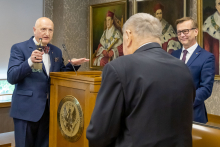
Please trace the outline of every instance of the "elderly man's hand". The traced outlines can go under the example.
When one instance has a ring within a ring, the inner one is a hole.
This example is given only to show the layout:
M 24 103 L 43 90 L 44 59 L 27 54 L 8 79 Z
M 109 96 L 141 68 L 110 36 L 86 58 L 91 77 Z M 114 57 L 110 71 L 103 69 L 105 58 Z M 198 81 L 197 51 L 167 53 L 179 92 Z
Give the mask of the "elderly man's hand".
M 40 62 L 44 59 L 43 58 L 42 56 L 44 53 L 37 50 L 34 50 L 31 55 L 31 60 L 33 63 Z
M 85 62 L 88 62 L 90 60 L 85 58 L 80 58 L 78 59 L 75 58 L 71 59 L 71 63 L 71 64 L 76 65 L 80 65 Z M 68 60 L 69 61 L 70 63 L 70 60 Z

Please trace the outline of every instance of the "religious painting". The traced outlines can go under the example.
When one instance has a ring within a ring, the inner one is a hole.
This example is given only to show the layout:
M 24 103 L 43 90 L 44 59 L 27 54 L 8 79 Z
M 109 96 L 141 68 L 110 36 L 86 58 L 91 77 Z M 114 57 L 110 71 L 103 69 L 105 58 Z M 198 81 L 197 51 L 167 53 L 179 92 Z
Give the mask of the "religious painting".
M 189 0 L 133 0 L 135 1 L 134 6 L 134 13 L 148 13 L 159 19 L 162 24 L 163 29 L 162 30 L 161 43 L 164 50 L 171 54 L 173 51 L 181 48 L 181 44 L 178 40 L 176 31 L 176 27 L 175 22 L 176 20 L 185 16 L 188 16 L 186 9 L 187 8 L 189 7 Z
M 95 5 L 91 5 L 90 8 L 90 68 L 95 69 L 99 69 L 103 68 L 106 64 L 117 58 L 121 56 L 123 56 L 123 40 L 122 29 L 123 25 L 127 18 L 127 2 L 126 0 L 123 0 L 114 2 Z
M 201 46 L 206 50 L 214 54 L 215 58 L 215 74 L 217 75 L 216 78 L 219 77 L 220 72 L 219 65 L 220 59 L 219 61 L 220 47 L 220 0 L 199 0 L 198 3 L 198 21 L 200 33 L 199 34 L 198 41 Z

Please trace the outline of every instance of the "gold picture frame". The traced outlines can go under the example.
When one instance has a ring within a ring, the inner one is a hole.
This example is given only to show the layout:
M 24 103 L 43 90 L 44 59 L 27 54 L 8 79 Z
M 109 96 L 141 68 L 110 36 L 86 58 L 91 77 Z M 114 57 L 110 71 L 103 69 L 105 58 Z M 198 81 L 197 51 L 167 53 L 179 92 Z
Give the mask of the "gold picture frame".
M 127 0 L 121 0 L 113 2 L 99 4 L 93 5 L 90 6 L 90 43 L 90 48 L 89 46 L 90 52 L 90 68 L 93 69 L 97 70 L 101 70 L 104 66 L 102 66 L 98 65 L 100 60 L 102 60 L 102 57 L 97 55 L 97 51 L 99 48 L 100 43 L 100 39 L 103 35 L 106 29 L 106 19 L 107 13 L 112 13 L 113 15 L 113 19 L 112 17 L 114 24 L 113 22 L 114 27 L 118 30 L 117 33 L 119 32 L 121 38 L 122 34 L 122 28 L 124 23 L 127 19 Z M 106 48 L 110 49 L 112 44 L 113 46 L 114 44 L 112 43 L 111 45 Z M 113 42 L 117 42 L 117 38 L 116 40 Z M 110 57 L 108 61 L 109 63 L 110 61 Z M 99 60 L 96 59 L 99 57 Z M 109 51 L 111 50 L 107 50 L 107 52 Z M 111 39 L 110 37 L 109 41 Z
M 203 2 L 202 1 L 204 0 L 197 0 L 197 17 L 198 27 L 199 33 L 197 37 L 197 41 L 200 46 L 203 47 L 203 40 L 202 31 L 202 27 L 203 13 L 202 15 Z
M 203 26 L 206 20 L 209 16 L 213 15 L 213 12 L 216 11 L 214 7 L 215 7 L 214 4 L 215 4 L 215 0 L 198 0 L 197 3 L 197 18 L 199 33 L 197 37 L 197 41 L 200 46 L 205 49 L 206 47 L 204 45 L 204 40 L 203 36 L 204 38 Z M 217 75 L 215 75 L 215 80 L 220 80 L 220 75 L 215 74 Z M 220 60 L 220 56 L 219 59 L 217 60 Z M 220 45 L 220 43 L 218 44 Z M 220 48 L 220 46 L 218 47 Z

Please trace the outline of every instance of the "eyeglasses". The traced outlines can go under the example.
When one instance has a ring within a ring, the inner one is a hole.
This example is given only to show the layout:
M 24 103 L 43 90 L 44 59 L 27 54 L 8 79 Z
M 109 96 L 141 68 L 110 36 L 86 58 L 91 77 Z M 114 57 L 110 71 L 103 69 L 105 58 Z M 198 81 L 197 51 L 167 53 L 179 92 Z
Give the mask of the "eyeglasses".
M 180 36 L 182 32 L 184 35 L 185 35 L 189 33 L 190 30 L 196 29 L 197 28 L 192 28 L 190 29 L 186 29 L 181 31 L 177 31 L 177 35 Z

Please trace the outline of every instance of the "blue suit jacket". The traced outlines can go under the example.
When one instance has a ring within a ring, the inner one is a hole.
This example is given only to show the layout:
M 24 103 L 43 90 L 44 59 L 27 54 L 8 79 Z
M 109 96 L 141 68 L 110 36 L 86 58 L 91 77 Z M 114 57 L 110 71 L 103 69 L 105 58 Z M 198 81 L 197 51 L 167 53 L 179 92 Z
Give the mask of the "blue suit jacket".
M 11 51 L 8 68 L 7 75 L 7 79 L 10 84 L 15 84 L 15 88 L 12 97 L 12 103 L 11 107 L 10 116 L 14 118 L 35 122 L 39 120 L 43 114 L 45 107 L 48 95 L 50 91 L 50 80 L 46 72 L 44 65 L 43 66 L 43 72 L 32 72 L 32 70 L 28 63 L 28 59 L 36 48 L 36 46 L 33 40 L 33 36 L 30 39 L 24 42 L 19 43 L 12 46 Z M 60 49 L 55 46 L 48 44 L 50 48 L 49 54 L 51 63 L 50 72 L 56 72 L 61 71 L 74 70 L 69 62 L 65 67 L 62 58 L 62 53 Z M 80 66 L 76 66 L 75 69 L 77 70 Z
M 203 49 L 198 45 L 198 46 L 186 64 L 191 72 L 194 82 L 194 84 L 196 88 L 196 95 L 195 100 L 193 105 L 194 109 L 194 121 L 198 122 L 205 123 L 208 121 L 207 116 L 207 114 L 204 102 L 211 95 L 212 91 L 215 73 L 215 62 L 214 55 L 211 53 Z M 179 59 L 182 51 L 182 49 L 172 52 L 173 56 Z

